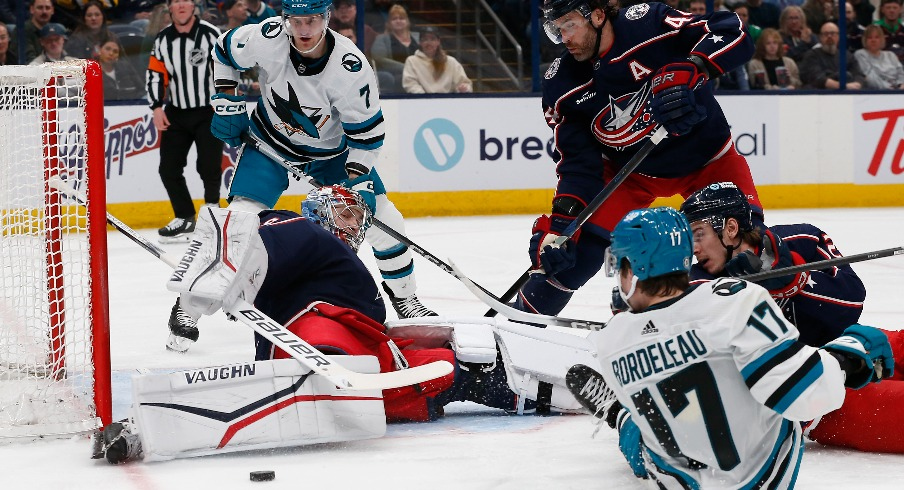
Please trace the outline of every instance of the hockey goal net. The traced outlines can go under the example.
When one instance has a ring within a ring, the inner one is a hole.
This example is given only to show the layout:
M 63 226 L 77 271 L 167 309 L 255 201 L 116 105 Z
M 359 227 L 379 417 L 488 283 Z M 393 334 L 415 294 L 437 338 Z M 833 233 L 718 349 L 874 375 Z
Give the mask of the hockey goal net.
M 105 208 L 105 166 L 103 132 L 103 100 L 99 66 L 93 61 L 82 60 L 33 66 L 0 66 L 0 442 L 25 438 L 64 436 L 92 430 L 110 421 L 111 412 Z M 78 191 L 86 206 L 80 206 L 48 184 L 59 178 Z

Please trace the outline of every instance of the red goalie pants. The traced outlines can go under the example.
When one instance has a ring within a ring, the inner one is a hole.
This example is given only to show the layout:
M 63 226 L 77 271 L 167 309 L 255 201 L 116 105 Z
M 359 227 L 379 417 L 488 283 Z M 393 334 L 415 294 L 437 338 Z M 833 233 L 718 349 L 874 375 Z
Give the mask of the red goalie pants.
M 377 357 L 381 372 L 390 372 L 396 370 L 395 361 L 384 326 L 357 311 L 324 303 L 317 303 L 309 312 L 293 320 L 287 327 L 291 331 L 326 354 L 355 355 L 372 355 Z M 406 421 L 426 421 L 436 419 L 440 412 L 434 407 L 433 400 L 438 394 L 451 388 L 454 378 L 454 371 L 446 376 L 413 386 L 384 390 L 383 395 L 387 421 L 391 422 Z M 414 367 L 440 360 L 444 360 L 456 365 L 453 350 L 444 348 L 424 349 L 406 348 L 412 340 L 394 340 L 410 367 Z M 286 352 L 273 348 L 272 359 L 290 358 Z
M 816 426 L 808 434 L 809 438 L 823 444 L 873 452 L 904 453 L 904 424 L 900 415 L 904 402 L 904 332 L 896 331 L 886 331 L 896 360 L 895 365 L 894 376 L 879 383 L 872 383 L 858 390 L 847 389 L 842 407 L 823 416 Z
M 705 166 L 686 176 L 671 178 L 652 177 L 637 173 L 631 173 L 628 177 L 612 194 L 591 217 L 590 222 L 611 232 L 619 221 L 631 210 L 648 207 L 659 197 L 667 198 L 677 194 L 685 198 L 694 192 L 712 183 L 727 181 L 734 182 L 747 197 L 755 213 L 762 215 L 762 207 L 746 159 L 738 153 L 732 144 L 728 142 L 729 146 L 723 155 L 717 157 Z M 615 175 L 618 169 L 613 169 L 611 165 L 606 165 L 603 172 L 605 181 L 609 182 Z

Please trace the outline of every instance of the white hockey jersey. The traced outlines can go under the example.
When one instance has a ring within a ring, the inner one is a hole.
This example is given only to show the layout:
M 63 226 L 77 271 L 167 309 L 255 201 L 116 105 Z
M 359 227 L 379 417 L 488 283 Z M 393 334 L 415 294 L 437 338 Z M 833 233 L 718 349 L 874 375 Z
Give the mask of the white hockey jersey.
M 798 332 L 785 318 L 765 288 L 730 277 L 697 285 L 683 295 L 642 312 L 617 314 L 593 339 L 599 349 L 602 374 L 642 433 L 646 469 L 662 488 L 790 488 L 794 484 L 803 450 L 800 422 L 809 420 L 840 407 L 844 398 L 844 375 L 836 359 L 826 352 L 797 342 Z
M 257 67 L 261 89 L 261 96 L 251 115 L 252 124 L 264 140 L 277 150 L 301 162 L 334 157 L 349 149 L 348 160 L 372 168 L 384 139 L 384 125 L 375 75 L 365 56 L 350 40 L 328 29 L 326 42 L 328 47 L 326 59 L 318 63 L 303 58 L 291 46 L 280 17 L 273 17 L 260 24 L 245 25 L 223 33 L 218 40 L 213 54 L 215 79 L 218 86 L 223 79 L 238 82 L 240 72 Z

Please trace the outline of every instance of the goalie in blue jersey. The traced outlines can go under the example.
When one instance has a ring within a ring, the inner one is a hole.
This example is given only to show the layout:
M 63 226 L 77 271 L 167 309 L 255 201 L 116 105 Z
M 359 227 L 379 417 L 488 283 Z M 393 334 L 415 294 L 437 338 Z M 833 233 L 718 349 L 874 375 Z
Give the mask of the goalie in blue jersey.
M 893 375 L 894 359 L 886 334 L 876 328 L 855 324 L 848 326 L 841 336 L 818 348 L 800 343 L 797 329 L 785 319 L 767 289 L 732 277 L 691 285 L 692 231 L 685 217 L 670 207 L 630 211 L 613 230 L 612 250 L 619 291 L 630 310 L 614 316 L 605 329 L 592 334 L 601 359 L 596 368 L 575 365 L 569 373 L 569 383 L 580 401 L 619 430 L 619 446 L 636 476 L 653 480 L 660 489 L 713 488 L 793 488 L 804 449 L 802 423 L 839 408 L 845 397 L 845 387 L 858 389 Z
M 387 422 L 435 420 L 443 415 L 443 407 L 453 401 L 468 401 L 516 413 L 544 413 L 582 409 L 565 385 L 565 373 L 574 362 L 592 362 L 595 358 L 591 342 L 567 333 L 548 331 L 499 319 L 426 317 L 385 324 L 386 310 L 376 282 L 356 253 L 371 223 L 370 209 L 357 192 L 335 184 L 311 192 L 303 203 L 301 214 L 277 209 L 253 213 L 207 207 L 199 220 L 192 241 L 168 284 L 186 307 L 208 314 L 231 308 L 237 298 L 244 299 L 324 354 L 338 356 L 334 361 L 358 372 L 393 372 L 444 360 L 454 365 L 453 373 L 412 386 L 362 391 L 340 389 L 261 337 L 256 337 L 254 361 L 160 375 L 139 376 L 133 379 L 132 419 L 107 426 L 95 455 L 117 464 L 143 455 L 150 461 L 258 449 L 363 439 L 383 436 Z M 224 243 L 217 254 L 203 255 L 204 242 Z

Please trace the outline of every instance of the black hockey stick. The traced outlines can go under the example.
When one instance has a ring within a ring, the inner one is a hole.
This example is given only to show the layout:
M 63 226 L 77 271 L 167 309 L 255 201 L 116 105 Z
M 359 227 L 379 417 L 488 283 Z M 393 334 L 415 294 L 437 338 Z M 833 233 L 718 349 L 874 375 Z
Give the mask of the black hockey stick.
M 819 270 L 830 267 L 845 265 L 858 262 L 904 254 L 904 247 L 897 247 L 887 249 L 819 261 L 801 264 L 784 268 L 760 272 L 744 276 L 740 276 L 739 278 L 747 281 L 756 282 L 777 277 L 794 274 L 804 271 L 808 271 Z
M 668 134 L 664 127 L 660 126 L 649 139 L 628 162 L 610 181 L 572 222 L 554 242 L 555 245 L 561 245 L 571 238 L 583 224 L 587 222 L 593 214 L 646 158 L 649 154 Z M 521 288 L 529 279 L 531 270 L 529 267 L 499 299 L 505 304 L 512 299 Z M 493 317 L 497 313 L 495 309 L 489 309 L 484 316 Z
M 448 374 L 453 371 L 453 365 L 444 361 L 438 361 L 416 367 L 385 373 L 358 373 L 350 370 L 333 361 L 327 356 L 311 345 L 243 299 L 238 299 L 235 304 L 226 312 L 278 346 L 305 367 L 329 380 L 341 389 L 358 390 L 382 390 L 412 385 L 428 381 Z M 163 250 L 157 247 L 107 211 L 106 216 L 107 222 L 134 242 L 175 270 L 179 266 L 177 260 L 171 257 Z M 81 205 L 86 207 L 86 200 L 67 183 L 55 176 L 48 180 L 48 185 Z
M 460 281 L 467 279 L 445 262 L 420 246 L 407 237 L 373 216 L 372 221 L 375 226 L 423 257 Z M 283 157 L 255 135 L 249 132 L 243 135 L 243 141 L 286 169 L 296 177 L 305 180 L 314 187 L 321 187 L 324 185 L 315 179 L 303 173 L 299 167 Z M 495 298 L 488 290 L 479 285 L 474 285 Z

